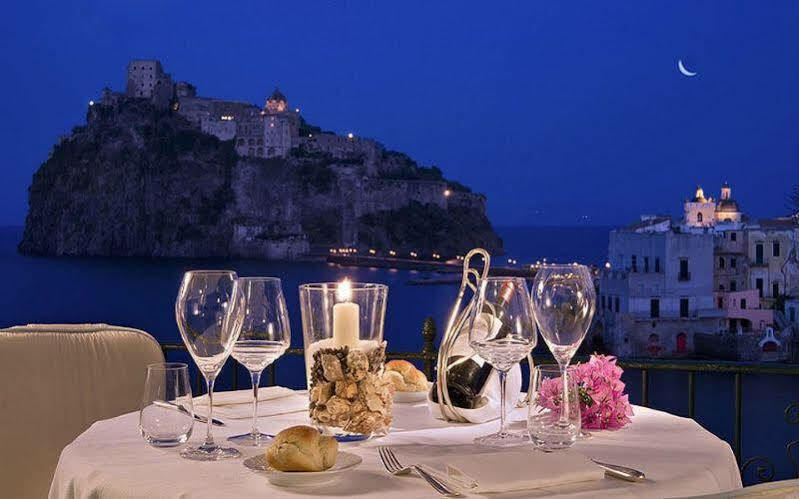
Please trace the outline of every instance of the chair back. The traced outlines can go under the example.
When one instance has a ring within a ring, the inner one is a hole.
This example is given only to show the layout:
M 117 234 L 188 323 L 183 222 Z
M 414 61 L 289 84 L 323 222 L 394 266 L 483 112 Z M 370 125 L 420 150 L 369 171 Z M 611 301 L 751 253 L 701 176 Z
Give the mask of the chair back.
M 0 443 L 3 464 L 0 468 L 0 487 L 3 497 L 26 498 L 46 498 L 61 450 L 96 421 L 113 417 L 138 409 L 141 400 L 147 365 L 164 361 L 163 353 L 157 341 L 143 330 L 100 324 L 69 325 L 31 325 L 0 329 Z

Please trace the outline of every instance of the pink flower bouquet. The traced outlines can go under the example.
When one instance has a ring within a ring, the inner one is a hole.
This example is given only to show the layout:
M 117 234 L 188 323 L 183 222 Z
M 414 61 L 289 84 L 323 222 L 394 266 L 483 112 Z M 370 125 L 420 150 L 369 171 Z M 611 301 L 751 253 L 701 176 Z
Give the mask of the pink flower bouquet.
M 622 369 L 616 365 L 616 357 L 595 354 L 591 356 L 587 363 L 578 364 L 570 368 L 570 375 L 575 376 L 578 386 L 580 401 L 581 423 L 583 429 L 618 429 L 628 424 L 633 413 L 628 397 L 624 392 L 625 384 L 621 381 Z M 550 378 L 542 383 L 541 391 L 538 395 L 539 404 L 554 410 L 560 404 L 562 385 L 559 378 Z

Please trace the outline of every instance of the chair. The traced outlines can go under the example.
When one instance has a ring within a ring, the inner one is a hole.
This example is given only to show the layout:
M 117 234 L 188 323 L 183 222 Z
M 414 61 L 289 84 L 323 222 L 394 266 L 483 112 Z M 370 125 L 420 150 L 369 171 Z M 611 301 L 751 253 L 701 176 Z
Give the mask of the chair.
M 697 496 L 682 499 L 729 499 L 736 498 L 741 499 L 746 498 L 753 499 L 757 498 L 780 499 L 799 499 L 799 479 L 792 479 L 773 482 L 763 483 L 756 485 L 745 487 L 741 489 L 715 494 Z
M 158 341 L 144 331 L 102 324 L 68 325 L 31 325 L 0 329 L 0 377 L 2 384 L 0 391 L 0 489 L 4 498 L 46 498 L 61 450 L 96 421 L 117 416 L 137 409 L 141 400 L 147 364 L 165 361 Z

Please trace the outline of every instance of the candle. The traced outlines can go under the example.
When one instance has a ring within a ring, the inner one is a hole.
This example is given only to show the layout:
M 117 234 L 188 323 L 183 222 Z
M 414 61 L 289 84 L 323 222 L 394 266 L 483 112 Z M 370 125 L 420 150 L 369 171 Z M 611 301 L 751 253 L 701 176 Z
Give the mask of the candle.
M 356 348 L 358 344 L 360 327 L 359 322 L 359 305 L 350 301 L 352 297 L 352 291 L 349 279 L 346 279 L 337 286 L 336 296 L 339 303 L 334 304 L 333 309 L 333 342 L 336 347 L 348 346 L 350 348 Z

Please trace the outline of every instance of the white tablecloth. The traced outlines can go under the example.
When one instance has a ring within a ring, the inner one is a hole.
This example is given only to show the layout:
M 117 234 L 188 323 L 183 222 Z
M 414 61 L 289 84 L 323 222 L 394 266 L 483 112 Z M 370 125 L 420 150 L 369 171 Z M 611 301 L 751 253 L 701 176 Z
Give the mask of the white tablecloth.
M 376 445 L 392 445 L 404 462 L 420 461 L 440 457 L 443 465 L 447 456 L 487 451 L 472 445 L 472 438 L 497 430 L 498 422 L 473 425 L 447 423 L 430 418 L 425 403 L 394 405 L 394 424 L 388 436 L 359 444 L 342 444 L 340 448 L 363 456 L 363 463 L 337 480 L 315 488 L 280 488 L 243 466 L 241 459 L 207 463 L 189 461 L 178 457 L 178 449 L 157 449 L 146 444 L 138 433 L 138 413 L 133 413 L 95 423 L 62 451 L 50 491 L 50 498 L 183 498 L 303 497 L 307 496 L 405 498 L 436 497 L 432 488 L 416 476 L 392 477 L 384 471 L 377 453 Z M 692 420 L 636 406 L 631 425 L 617 431 L 594 431 L 592 438 L 577 442 L 575 450 L 598 460 L 631 466 L 644 471 L 647 476 L 646 482 L 630 483 L 611 478 L 548 489 L 527 490 L 522 493 L 491 495 L 495 497 L 671 497 L 732 490 L 741 486 L 739 471 L 729 445 L 705 430 Z M 308 423 L 306 414 L 301 412 L 261 418 L 259 424 L 261 431 L 274 433 L 290 425 Z M 221 442 L 226 436 L 247 432 L 250 422 L 246 420 L 229 420 L 226 427 L 214 427 L 215 437 Z M 517 409 L 511 416 L 512 428 L 523 429 L 526 411 Z M 205 436 L 205 426 L 197 423 L 191 441 L 196 444 Z M 257 449 L 240 447 L 245 457 L 257 454 Z

